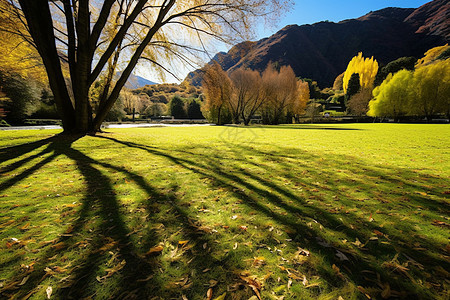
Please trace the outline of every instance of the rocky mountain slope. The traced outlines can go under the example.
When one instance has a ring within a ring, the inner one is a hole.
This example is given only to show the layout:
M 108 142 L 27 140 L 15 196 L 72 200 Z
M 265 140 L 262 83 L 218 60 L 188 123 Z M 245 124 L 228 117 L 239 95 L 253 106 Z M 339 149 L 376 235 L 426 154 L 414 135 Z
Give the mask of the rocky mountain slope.
M 277 62 L 281 65 L 290 65 L 298 77 L 315 79 L 321 87 L 332 86 L 335 77 L 343 72 L 351 58 L 361 51 L 365 57 L 374 56 L 378 61 L 382 65 L 403 56 L 409 56 L 422 57 L 424 52 L 433 47 L 444 44 L 450 41 L 450 2 L 446 0 L 434 0 L 417 9 L 401 8 L 387 8 L 370 13 L 357 19 L 344 20 L 338 23 L 328 22 L 321 22 L 311 25 L 291 25 L 287 26 L 271 36 L 255 42 L 245 42 L 235 45 L 226 53 L 222 52 L 217 54 L 213 59 L 221 64 L 223 69 L 230 71 L 242 67 L 263 71 L 269 62 Z M 201 84 L 201 70 L 197 70 L 188 74 L 187 79 L 196 85 Z

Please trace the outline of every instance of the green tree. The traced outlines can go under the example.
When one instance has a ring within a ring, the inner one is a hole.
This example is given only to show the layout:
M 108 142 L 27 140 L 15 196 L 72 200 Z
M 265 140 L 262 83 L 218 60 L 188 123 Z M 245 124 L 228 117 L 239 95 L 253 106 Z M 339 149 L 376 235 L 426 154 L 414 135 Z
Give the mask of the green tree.
M 193 99 L 190 101 L 189 102 L 187 108 L 187 117 L 190 119 L 204 119 L 204 117 L 201 111 L 201 107 L 197 100 Z
M 349 99 L 354 95 L 355 95 L 361 90 L 360 79 L 359 73 L 353 73 L 350 77 L 346 90 L 345 99 L 345 108 L 346 106 L 347 108 Z
M 448 110 L 450 95 L 450 59 L 443 61 L 437 61 L 431 64 L 426 64 L 421 66 L 415 70 L 413 79 L 414 95 L 414 104 L 411 108 L 411 112 L 414 114 L 425 116 L 429 122 L 434 114 L 439 113 L 444 113 L 448 115 Z
M 418 60 L 414 57 L 402 57 L 398 59 L 388 63 L 387 65 L 379 69 L 379 70 L 375 78 L 374 85 L 378 87 L 391 72 L 393 74 L 403 69 L 408 70 L 414 70 L 414 67 L 417 61 Z
M 283 11 L 291 6 L 288 0 L 252 0 L 248 1 L 234 0 L 212 1 L 208 0 L 188 1 L 164 0 L 159 1 L 137 0 L 107 0 L 103 1 L 73 0 L 58 1 L 36 0 L 1 0 L 8 10 L 14 11 L 10 16 L 17 19 L 11 21 L 18 24 L 27 23 L 24 27 L 17 26 L 17 32 L 25 41 L 33 43 L 41 57 L 58 110 L 61 116 L 65 132 L 85 133 L 98 131 L 103 121 L 119 96 L 121 90 L 139 61 L 147 61 L 158 71 L 162 73 L 168 72 L 176 76 L 169 66 L 175 61 L 187 63 L 204 51 L 206 43 L 214 38 L 226 42 L 231 42 L 248 37 L 250 25 L 259 19 L 273 20 L 274 14 L 268 13 Z M 88 96 L 90 88 L 103 72 L 105 80 L 97 109 L 93 110 Z M 123 67 L 118 80 L 112 79 L 118 65 Z M 190 37 L 193 41 L 188 46 L 181 41 L 179 37 Z M 66 85 L 66 74 L 71 84 Z
M 146 115 L 152 117 L 160 117 L 166 114 L 167 110 L 167 105 L 163 103 L 152 103 L 146 108 L 145 113 Z
M 411 99 L 414 94 L 412 86 L 413 82 L 413 71 L 402 70 L 393 75 L 390 73 L 380 86 L 375 88 L 373 92 L 374 99 L 369 102 L 369 110 L 367 115 L 375 117 L 392 117 L 396 123 L 399 119 L 399 118 L 405 115 L 410 111 L 411 103 Z
M 183 119 L 187 117 L 185 109 L 185 105 L 183 100 L 178 96 L 175 96 L 170 100 L 169 105 L 169 114 L 175 118 L 178 119 Z

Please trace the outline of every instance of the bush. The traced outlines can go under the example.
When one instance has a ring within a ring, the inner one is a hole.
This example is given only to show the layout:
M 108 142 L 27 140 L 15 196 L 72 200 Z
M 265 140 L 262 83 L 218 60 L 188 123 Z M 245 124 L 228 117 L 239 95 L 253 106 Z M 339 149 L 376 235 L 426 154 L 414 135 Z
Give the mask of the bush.
M 4 110 L 6 114 L 5 120 L 10 124 L 22 124 L 24 120 L 39 108 L 39 99 L 40 91 L 36 82 L 32 80 L 23 78 L 16 74 L 7 74 L 0 72 L 0 86 L 2 86 L 2 91 L 10 101 L 4 101 Z

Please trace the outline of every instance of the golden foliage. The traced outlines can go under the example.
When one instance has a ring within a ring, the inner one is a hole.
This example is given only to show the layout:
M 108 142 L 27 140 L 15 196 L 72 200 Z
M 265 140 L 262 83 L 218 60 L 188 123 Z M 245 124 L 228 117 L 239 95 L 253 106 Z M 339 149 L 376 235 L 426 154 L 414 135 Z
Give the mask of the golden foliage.
M 372 88 L 375 77 L 378 71 L 378 63 L 373 57 L 369 58 L 365 58 L 362 56 L 362 52 L 359 52 L 357 56 L 353 57 L 351 61 L 350 61 L 344 74 L 343 81 L 343 88 L 345 93 L 347 91 L 348 85 L 351 75 L 355 73 L 359 74 L 361 88 Z
M 415 67 L 418 68 L 428 65 L 432 63 L 445 51 L 449 49 L 450 49 L 450 47 L 447 43 L 446 45 L 442 46 L 435 47 L 431 49 L 428 50 L 425 54 L 423 58 L 419 59 L 416 63 Z
M 0 71 L 7 73 L 14 73 L 19 75 L 24 78 L 32 78 L 42 83 L 46 83 L 46 74 L 42 62 L 36 49 L 23 39 L 22 35 L 25 30 L 24 26 L 16 17 L 12 7 L 4 0 L 0 0 Z

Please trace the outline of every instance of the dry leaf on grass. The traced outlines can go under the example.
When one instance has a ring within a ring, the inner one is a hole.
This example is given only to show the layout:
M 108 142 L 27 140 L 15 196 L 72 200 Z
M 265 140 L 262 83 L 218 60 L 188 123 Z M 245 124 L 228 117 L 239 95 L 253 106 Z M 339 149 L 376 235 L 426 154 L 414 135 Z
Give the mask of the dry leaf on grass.
M 262 286 L 260 282 L 259 283 L 255 277 L 256 276 L 249 276 L 249 275 L 245 273 L 239 277 L 252 289 L 259 300 L 262 300 L 260 293 L 260 291 L 262 288 Z
M 215 298 L 214 300 L 224 300 L 226 296 L 227 293 L 226 292 L 221 295 Z
M 161 245 L 153 247 L 148 251 L 148 252 L 144 254 L 146 256 L 154 254 L 157 254 L 163 251 L 164 247 Z
M 212 288 L 209 288 L 207 292 L 207 298 L 206 296 L 207 300 L 211 300 L 212 298 L 212 293 L 213 295 L 212 290 Z

